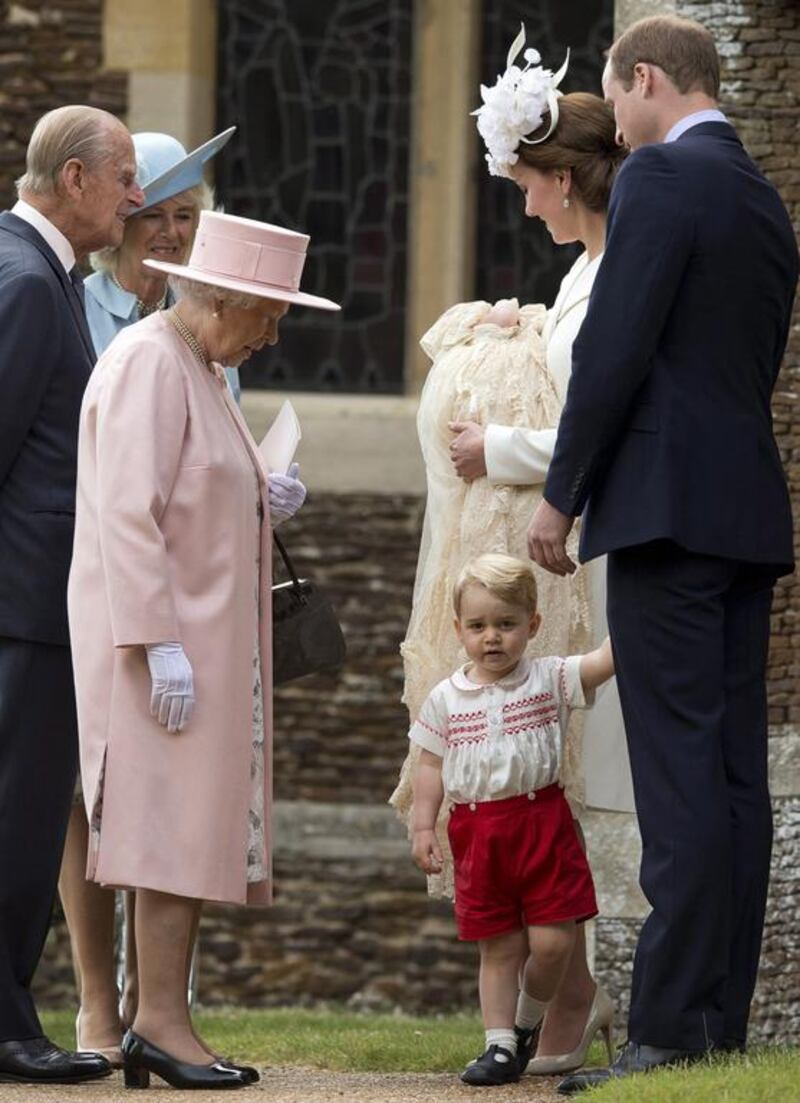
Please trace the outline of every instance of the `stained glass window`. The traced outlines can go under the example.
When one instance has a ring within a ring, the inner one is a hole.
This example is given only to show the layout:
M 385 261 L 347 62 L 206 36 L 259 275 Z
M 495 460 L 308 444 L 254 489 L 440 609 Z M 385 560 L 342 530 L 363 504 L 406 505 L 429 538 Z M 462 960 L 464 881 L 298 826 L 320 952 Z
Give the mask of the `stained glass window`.
M 225 0 L 218 5 L 220 24 L 218 118 L 220 128 L 234 124 L 240 128 L 216 166 L 217 196 L 228 212 L 273 222 L 311 234 L 302 288 L 342 303 L 341 315 L 295 307 L 282 323 L 280 344 L 255 355 L 242 372 L 245 385 L 263 388 L 390 392 L 402 392 L 407 230 L 412 0 Z
M 562 63 L 568 46 L 571 50 L 569 70 L 560 87 L 563 92 L 580 90 L 601 93 L 601 77 L 604 64 L 603 53 L 613 40 L 613 0 L 488 0 L 484 3 L 480 71 L 482 83 L 494 84 L 497 74 L 503 72 L 509 47 L 524 22 L 527 34 L 527 45 L 540 51 L 543 65 L 555 71 Z M 517 296 L 521 302 L 541 302 L 552 304 L 562 279 L 581 249 L 577 246 L 555 246 L 544 224 L 524 216 L 522 195 L 512 181 L 489 176 L 482 159 L 483 145 L 481 141 L 476 286 L 477 298 L 493 301 L 498 298 Z

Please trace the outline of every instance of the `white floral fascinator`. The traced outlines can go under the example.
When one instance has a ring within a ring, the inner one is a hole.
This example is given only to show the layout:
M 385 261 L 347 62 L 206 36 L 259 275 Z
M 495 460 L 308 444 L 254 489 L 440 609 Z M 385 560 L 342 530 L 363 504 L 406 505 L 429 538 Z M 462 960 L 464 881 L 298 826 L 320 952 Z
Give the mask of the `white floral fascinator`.
M 569 51 L 560 69 L 555 73 L 542 67 L 540 54 L 533 48 L 524 49 L 525 68 L 513 64 L 525 46 L 526 34 L 523 23 L 520 31 L 509 49 L 505 73 L 498 76 L 494 87 L 480 86 L 483 105 L 471 114 L 477 117 L 477 126 L 488 150 L 486 157 L 490 173 L 497 176 L 509 176 L 509 170 L 518 160 L 517 149 L 520 143 L 537 144 L 547 139 L 552 133 L 558 121 L 558 86 L 566 73 L 569 61 Z M 550 122 L 546 133 L 539 138 L 531 139 L 525 137 L 540 128 L 545 111 L 550 112 Z

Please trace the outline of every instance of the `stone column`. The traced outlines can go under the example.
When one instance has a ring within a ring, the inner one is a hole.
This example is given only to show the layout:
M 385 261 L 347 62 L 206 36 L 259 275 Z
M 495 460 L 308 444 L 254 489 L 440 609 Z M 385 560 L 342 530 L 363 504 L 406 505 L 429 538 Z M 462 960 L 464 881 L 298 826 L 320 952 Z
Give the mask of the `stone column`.
M 478 75 L 481 0 L 421 0 L 415 6 L 412 145 L 410 243 L 408 274 L 406 352 L 406 391 L 418 392 L 427 372 L 428 362 L 419 349 L 419 337 L 447 307 L 472 295 L 476 206 L 473 165 L 477 154 L 476 128 L 468 113 L 479 104 Z
M 106 68 L 126 70 L 129 74 L 128 111 L 127 121 L 131 131 L 156 130 L 169 132 L 191 149 L 214 134 L 215 112 L 217 29 L 215 0 L 136 0 L 106 0 L 104 26 L 104 59 Z

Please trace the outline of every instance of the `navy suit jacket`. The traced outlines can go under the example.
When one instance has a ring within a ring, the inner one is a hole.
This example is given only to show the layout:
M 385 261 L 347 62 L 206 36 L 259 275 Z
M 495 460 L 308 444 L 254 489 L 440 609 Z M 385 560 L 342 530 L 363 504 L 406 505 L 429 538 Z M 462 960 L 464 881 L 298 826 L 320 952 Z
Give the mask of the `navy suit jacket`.
M 66 590 L 73 543 L 79 412 L 84 390 L 94 363 L 94 351 L 80 302 L 60 261 L 33 226 L 7 211 L 0 215 L 0 636 L 52 644 L 68 644 Z
M 771 396 L 785 348 L 798 272 L 798 252 L 790 220 L 779 196 L 745 152 L 732 127 L 720 122 L 693 126 L 676 142 L 646 146 L 634 152 L 622 166 L 612 193 L 605 253 L 593 287 L 586 318 L 573 347 L 572 373 L 544 495 L 553 506 L 571 517 L 585 512 L 581 537 L 581 559 L 663 538 L 671 539 L 689 551 L 772 565 L 780 572 L 791 570 L 793 551 L 790 499 L 772 427 Z

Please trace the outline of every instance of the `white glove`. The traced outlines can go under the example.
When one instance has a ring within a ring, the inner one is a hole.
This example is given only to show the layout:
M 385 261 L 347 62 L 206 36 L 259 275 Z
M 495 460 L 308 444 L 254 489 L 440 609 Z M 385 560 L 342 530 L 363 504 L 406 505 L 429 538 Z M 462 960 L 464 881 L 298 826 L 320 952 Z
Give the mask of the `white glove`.
M 192 668 L 181 644 L 173 642 L 145 645 L 152 684 L 150 707 L 151 714 L 172 733 L 183 730 L 189 722 L 195 703 Z
M 268 477 L 268 484 L 270 515 L 272 526 L 276 527 L 294 515 L 304 502 L 306 495 L 306 487 L 297 477 L 299 470 L 299 464 L 293 463 L 286 475 L 270 473 Z

